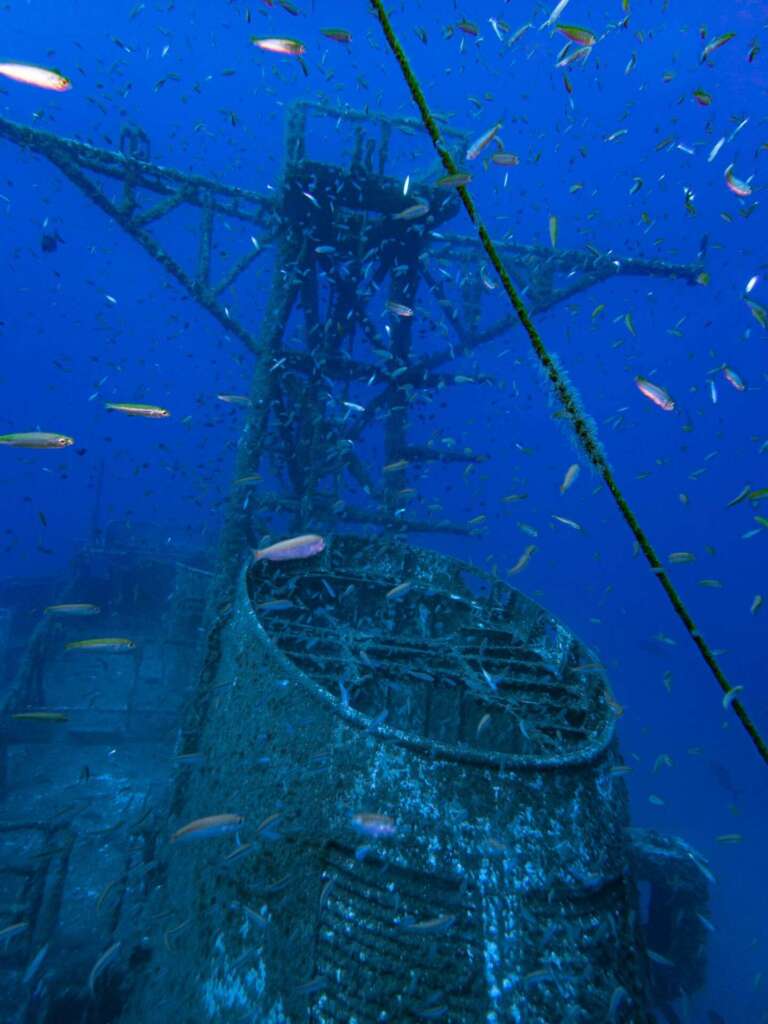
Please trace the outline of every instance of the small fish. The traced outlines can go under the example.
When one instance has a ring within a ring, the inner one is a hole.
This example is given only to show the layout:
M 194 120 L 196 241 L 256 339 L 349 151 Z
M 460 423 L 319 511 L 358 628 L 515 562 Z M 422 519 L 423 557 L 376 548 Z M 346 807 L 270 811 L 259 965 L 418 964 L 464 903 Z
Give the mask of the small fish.
M 484 287 L 490 291 L 494 291 L 497 287 L 497 283 L 491 278 L 485 265 L 481 263 L 480 272 L 480 277 Z
M 752 188 L 750 184 L 737 178 L 733 173 L 733 163 L 724 172 L 725 183 L 728 189 L 736 195 L 743 198 L 752 194 Z
M 170 838 L 170 842 L 186 842 L 217 837 L 238 831 L 244 820 L 242 816 L 234 814 L 221 814 L 197 819 L 176 831 Z
M 384 466 L 382 472 L 387 473 L 399 471 L 406 468 L 409 460 L 401 459 Z
M 352 41 L 352 34 L 348 30 L 341 28 L 321 28 L 320 30 L 321 34 L 327 38 L 331 39 L 340 43 L 347 44 Z
M 596 42 L 596 36 L 589 30 L 577 26 L 561 24 L 555 24 L 556 30 L 560 32 L 573 42 L 577 42 L 583 46 L 593 47 Z
M 725 379 L 738 391 L 745 391 L 746 386 L 738 373 L 732 368 L 726 365 L 722 367 L 722 372 Z
M 503 125 L 499 122 L 476 139 L 471 145 L 466 152 L 466 159 L 471 160 L 476 159 L 479 155 L 488 145 L 498 133 Z
M 167 409 L 157 406 L 139 403 L 118 403 L 106 402 L 105 408 L 112 411 L 118 411 L 133 416 L 138 416 L 155 419 L 170 418 L 170 413 Z
M 657 406 L 665 411 L 673 411 L 675 408 L 675 403 L 666 390 L 643 377 L 637 376 L 635 379 L 635 383 L 639 390 Z
M 573 520 L 554 514 L 552 514 L 552 518 L 578 531 L 583 532 L 583 528 L 580 524 Z
M 17 720 L 59 723 L 65 722 L 69 720 L 66 714 L 61 712 L 47 711 L 36 711 L 34 712 L 24 712 L 14 713 L 11 717 Z
M 723 697 L 722 704 L 723 709 L 726 710 L 730 707 L 731 703 L 735 700 L 739 692 L 743 691 L 744 687 L 740 685 L 730 688 Z
M 753 316 L 762 327 L 768 329 L 768 311 L 761 305 L 749 299 L 744 299 Z M 0 437 L 0 442 L 3 440 Z
M 650 960 L 662 966 L 668 967 L 672 968 L 676 966 L 674 962 L 668 958 L 649 948 L 648 947 L 647 953 Z
M 712 96 L 703 89 L 697 88 L 692 93 L 694 99 L 700 106 L 707 107 L 711 105 L 712 101 Z
M 18 922 L 0 929 L 0 942 L 6 943 L 16 936 L 24 932 L 29 927 L 28 922 L 22 921 L 23 922 Z
M 98 958 L 89 975 L 88 985 L 91 995 L 95 995 L 94 989 L 95 983 L 100 974 L 107 968 L 116 957 L 122 943 L 118 941 L 111 946 Z
M 321 991 L 328 986 L 328 979 L 322 975 L 318 975 L 294 987 L 293 991 L 295 995 L 307 995 Z
M 12 63 L 0 63 L 0 74 L 17 82 L 53 91 L 62 92 L 70 90 L 73 86 L 70 80 L 57 72 L 31 65 Z
M 456 25 L 457 28 L 467 34 L 475 37 L 479 35 L 479 30 L 477 25 L 467 19 L 461 19 Z
M 396 834 L 397 828 L 394 819 L 389 815 L 367 812 L 358 812 L 352 816 L 351 823 L 354 829 L 360 833 L 373 838 L 389 838 Z
M 435 183 L 436 186 L 442 188 L 452 188 L 467 185 L 472 179 L 472 174 L 459 172 L 454 174 L 448 174 L 438 179 Z
M 543 29 L 555 23 L 567 5 L 570 0 L 559 0 L 559 1 L 546 20 L 540 25 L 540 29 Z
M 728 32 L 714 39 L 704 47 L 700 55 L 700 63 L 705 62 L 711 54 L 734 38 L 736 33 Z
M 714 145 L 710 151 L 709 156 L 708 154 L 707 162 L 711 162 L 715 159 L 723 145 L 727 142 L 725 137 L 721 137 Z
M 748 498 L 752 490 L 751 484 L 746 484 L 736 496 L 727 503 L 725 507 L 728 508 L 733 507 Z
M 743 835 L 736 833 L 729 834 L 724 834 L 715 837 L 717 842 L 721 843 L 730 844 L 740 843 L 743 839 Z
M 217 394 L 217 399 L 228 404 L 232 404 L 246 406 L 250 406 L 252 403 L 250 398 L 244 395 L 232 394 L 228 394 Z
M 259 845 L 252 842 L 248 842 L 236 847 L 231 851 L 225 855 L 222 861 L 223 866 L 229 867 L 260 849 Z
M 552 248 L 556 247 L 558 231 L 558 221 L 556 215 L 550 215 L 548 221 L 549 236 Z
M 508 570 L 508 575 L 515 575 L 522 571 L 527 565 L 536 549 L 536 545 L 528 545 L 518 559 L 514 566 Z
M 187 753 L 177 754 L 175 757 L 176 762 L 182 765 L 196 765 L 204 763 L 204 755 L 199 752 L 189 752 Z
M 411 590 L 414 584 L 413 581 L 406 581 L 399 584 L 390 589 L 385 595 L 385 599 L 390 600 L 396 599 L 402 597 Z
M 413 317 L 414 313 L 413 309 L 406 305 L 390 300 L 386 301 L 386 309 L 394 315 L 404 318 L 409 318 Z
M 325 542 L 323 537 L 313 534 L 299 536 L 281 541 L 262 549 L 253 550 L 254 560 L 280 561 L 311 557 L 322 552 L 325 547 Z
M 428 203 L 420 202 L 412 205 L 394 215 L 393 219 L 398 220 L 410 221 L 424 216 L 428 213 L 430 208 Z
M 515 166 L 519 165 L 520 161 L 519 157 L 514 153 L 500 151 L 493 154 L 491 158 L 492 162 L 500 166 Z
M 22 979 L 22 984 L 27 984 L 33 980 L 39 969 L 48 951 L 48 943 L 46 943 L 38 952 L 26 969 Z
M 571 487 L 577 478 L 580 472 L 580 466 L 577 464 L 572 464 L 567 470 L 560 486 L 560 493 L 563 494 Z
M 298 40 L 290 38 L 260 37 L 255 36 L 251 38 L 251 43 L 258 48 L 268 52 L 299 57 L 303 56 L 306 52 L 304 44 Z
M 695 556 L 693 553 L 686 551 L 678 551 L 676 552 L 672 552 L 668 557 L 669 562 L 673 564 L 680 564 L 689 563 L 695 561 Z
M 296 606 L 293 601 L 286 599 L 274 599 L 259 603 L 255 606 L 258 611 L 265 612 L 280 611 L 292 609 Z
M 562 68 L 567 67 L 578 60 L 586 60 L 591 53 L 591 47 L 587 46 L 582 46 L 570 53 L 566 53 L 555 65 L 556 68 Z M 626 129 L 619 132 L 615 133 L 605 141 L 611 141 L 626 133 Z
M 134 649 L 136 645 L 134 641 L 126 638 L 118 637 L 103 637 L 70 642 L 65 645 L 65 650 L 70 651 L 79 650 L 103 652 L 113 653 L 126 651 Z
M 36 431 L 37 432 L 16 433 L 0 435 L 0 445 L 34 449 L 48 449 L 68 447 L 75 443 L 73 438 L 61 434 Z
M 78 616 L 90 616 L 100 614 L 101 608 L 95 604 L 83 603 L 64 603 L 45 607 L 44 614 L 49 615 Z
M 417 921 L 409 917 L 403 921 L 403 925 L 404 930 L 420 934 L 431 934 L 448 930 L 456 920 L 456 916 L 445 914 L 429 919 Z
M 756 594 L 751 604 L 750 609 L 750 614 L 754 615 L 761 607 L 763 603 L 763 598 L 761 594 Z

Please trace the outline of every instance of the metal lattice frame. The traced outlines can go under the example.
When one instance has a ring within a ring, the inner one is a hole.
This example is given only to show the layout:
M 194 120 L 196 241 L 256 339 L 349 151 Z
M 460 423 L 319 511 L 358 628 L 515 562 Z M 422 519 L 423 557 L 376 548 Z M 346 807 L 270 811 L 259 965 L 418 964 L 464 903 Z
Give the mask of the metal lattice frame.
M 405 200 L 401 181 L 385 175 L 394 133 L 423 134 L 421 121 L 333 108 L 303 101 L 292 106 L 287 121 L 285 169 L 280 187 L 269 196 L 151 163 L 128 131 L 126 153 L 112 152 L 0 119 L 0 137 L 46 157 L 153 257 L 228 331 L 257 358 L 250 394 L 251 409 L 238 452 L 236 478 L 256 475 L 266 454 L 279 488 L 244 500 L 242 488 L 233 488 L 222 541 L 223 565 L 231 571 L 237 564 L 253 518 L 263 527 L 273 512 L 287 513 L 295 528 L 340 521 L 378 525 L 394 531 L 473 533 L 468 524 L 415 519 L 400 507 L 409 463 L 482 461 L 483 455 L 461 451 L 446 452 L 409 443 L 408 430 L 412 405 L 457 382 L 449 364 L 502 335 L 516 323 L 510 315 L 481 327 L 484 292 L 479 273 L 482 254 L 477 239 L 439 231 L 460 209 L 456 196 L 425 179 L 414 182 Z M 604 255 L 593 249 L 559 251 L 507 241 L 497 243 L 510 272 L 527 293 L 532 312 L 542 312 L 615 275 L 652 275 L 694 281 L 702 267 Z M 225 297 L 270 244 L 274 247 L 274 267 L 265 313 L 258 332 L 251 330 Z M 199 209 L 197 269 L 190 274 L 151 231 L 168 213 L 183 206 Z M 309 117 L 332 118 L 352 132 L 352 155 L 347 167 L 311 160 L 306 153 Z M 412 308 L 423 296 L 430 305 L 423 318 L 447 340 L 436 352 L 419 356 L 414 346 L 412 317 L 393 315 L 383 328 L 370 308 L 379 291 L 393 302 Z M 222 218 L 238 220 L 254 227 L 257 238 L 215 282 L 210 281 L 215 228 Z M 379 437 L 386 463 L 397 467 L 375 481 L 356 451 L 359 440 Z M 353 420 L 339 413 L 340 403 L 365 384 L 367 398 Z M 459 299 L 449 299 L 442 270 L 448 266 L 460 269 Z M 429 206 L 429 214 L 415 220 L 398 218 L 406 206 L 420 203 Z M 446 126 L 444 136 L 458 153 L 467 146 L 464 135 Z M 121 196 L 111 199 L 105 187 L 109 181 L 123 183 Z M 286 344 L 286 328 L 295 313 L 301 322 Z M 491 379 L 477 373 L 460 383 L 486 384 Z

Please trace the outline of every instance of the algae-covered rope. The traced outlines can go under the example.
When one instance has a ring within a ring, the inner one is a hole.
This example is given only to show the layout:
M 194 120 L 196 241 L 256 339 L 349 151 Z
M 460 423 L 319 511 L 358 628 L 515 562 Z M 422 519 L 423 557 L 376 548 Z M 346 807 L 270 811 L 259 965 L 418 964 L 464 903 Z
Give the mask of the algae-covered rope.
M 677 614 L 723 692 L 726 696 L 734 690 L 719 665 L 712 650 L 700 634 L 682 599 L 663 567 L 649 539 L 623 495 L 595 436 L 586 414 L 582 412 L 575 394 L 541 339 L 496 250 L 488 232 L 477 212 L 470 194 L 465 186 L 459 186 L 457 190 L 482 244 L 529 339 L 537 358 L 544 369 L 588 458 L 602 477 L 629 528 Z M 370 0 L 388 43 L 399 64 L 426 128 L 448 174 L 459 174 L 459 169 L 449 151 L 444 147 L 438 127 L 432 115 L 423 92 L 393 29 L 382 0 Z M 740 701 L 732 698 L 730 705 L 750 737 L 764 762 L 768 765 L 768 746 Z

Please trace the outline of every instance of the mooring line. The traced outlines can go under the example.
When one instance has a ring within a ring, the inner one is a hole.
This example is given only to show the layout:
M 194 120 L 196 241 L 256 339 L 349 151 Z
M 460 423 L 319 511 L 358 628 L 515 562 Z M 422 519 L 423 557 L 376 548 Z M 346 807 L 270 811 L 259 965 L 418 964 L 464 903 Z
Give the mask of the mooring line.
M 587 416 L 566 377 L 542 341 L 496 250 L 484 223 L 478 214 L 471 196 L 465 185 L 460 185 L 457 190 L 481 242 L 528 337 L 537 358 L 545 372 L 589 460 L 600 474 L 654 574 L 663 588 L 675 612 L 693 641 L 727 699 L 729 694 L 740 689 L 731 685 L 720 666 L 712 649 L 701 635 L 677 590 L 662 565 L 649 539 L 620 489 Z M 382 0 L 370 0 L 388 43 L 400 67 L 435 148 L 448 174 L 459 174 L 459 169 L 450 153 L 443 144 L 438 126 L 433 117 L 421 87 L 396 36 Z M 731 698 L 728 702 L 752 741 L 763 761 L 768 765 L 768 746 L 740 700 Z

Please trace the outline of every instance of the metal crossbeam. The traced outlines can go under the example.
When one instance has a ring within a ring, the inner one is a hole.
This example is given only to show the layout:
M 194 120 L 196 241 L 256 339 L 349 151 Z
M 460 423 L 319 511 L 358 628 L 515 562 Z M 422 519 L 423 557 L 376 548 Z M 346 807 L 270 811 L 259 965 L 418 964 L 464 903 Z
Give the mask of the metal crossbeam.
M 442 452 L 408 443 L 411 399 L 452 385 L 488 382 L 484 375 L 456 376 L 448 366 L 517 325 L 509 315 L 481 327 L 482 302 L 489 290 L 479 281 L 482 256 L 477 239 L 439 230 L 460 210 L 455 194 L 435 186 L 431 173 L 413 179 L 406 199 L 401 181 L 384 173 L 396 133 L 423 134 L 420 121 L 299 101 L 288 112 L 283 181 L 269 196 L 149 162 L 149 141 L 139 128 L 124 132 L 133 153 L 113 152 L 0 119 L 0 137 L 47 158 L 148 252 L 186 291 L 257 358 L 250 417 L 238 453 L 237 478 L 256 472 L 266 453 L 286 492 L 255 499 L 245 512 L 240 491 L 233 490 L 223 548 L 234 557 L 253 513 L 263 521 L 270 509 L 293 513 L 295 525 L 340 518 L 404 531 L 473 532 L 462 524 L 410 520 L 399 507 L 410 463 L 478 463 L 484 456 L 461 452 Z M 526 293 L 531 311 L 538 314 L 616 276 L 649 275 L 694 282 L 702 269 L 699 263 L 682 264 L 604 254 L 594 249 L 561 250 L 503 240 L 496 244 L 512 276 Z M 274 275 L 261 328 L 254 333 L 221 298 L 268 247 Z M 190 273 L 150 232 L 170 212 L 186 207 L 200 209 L 195 270 Z M 412 350 L 413 317 L 393 314 L 381 329 L 370 305 L 384 297 L 395 308 L 413 308 L 426 291 L 432 328 L 445 334 L 450 342 L 428 355 L 416 356 Z M 333 119 L 353 134 L 353 150 L 346 168 L 307 157 L 308 120 L 317 117 Z M 258 234 L 216 282 L 211 280 L 213 235 L 218 217 L 251 224 Z M 376 484 L 352 446 L 374 428 L 382 433 L 385 462 L 399 466 Z M 371 395 L 352 420 L 328 412 L 328 390 L 337 401 L 363 382 Z M 345 473 L 371 501 L 370 509 L 351 504 L 343 483 Z M 303 328 L 293 334 L 291 348 L 284 346 L 285 326 L 297 307 L 303 316 Z M 444 123 L 441 128 L 448 145 L 461 152 L 467 141 L 464 134 Z M 103 187 L 104 179 L 124 183 L 121 200 L 112 200 Z M 361 336 L 370 352 L 368 357 L 350 354 Z M 455 285 L 460 292 L 457 302 L 449 296 Z

